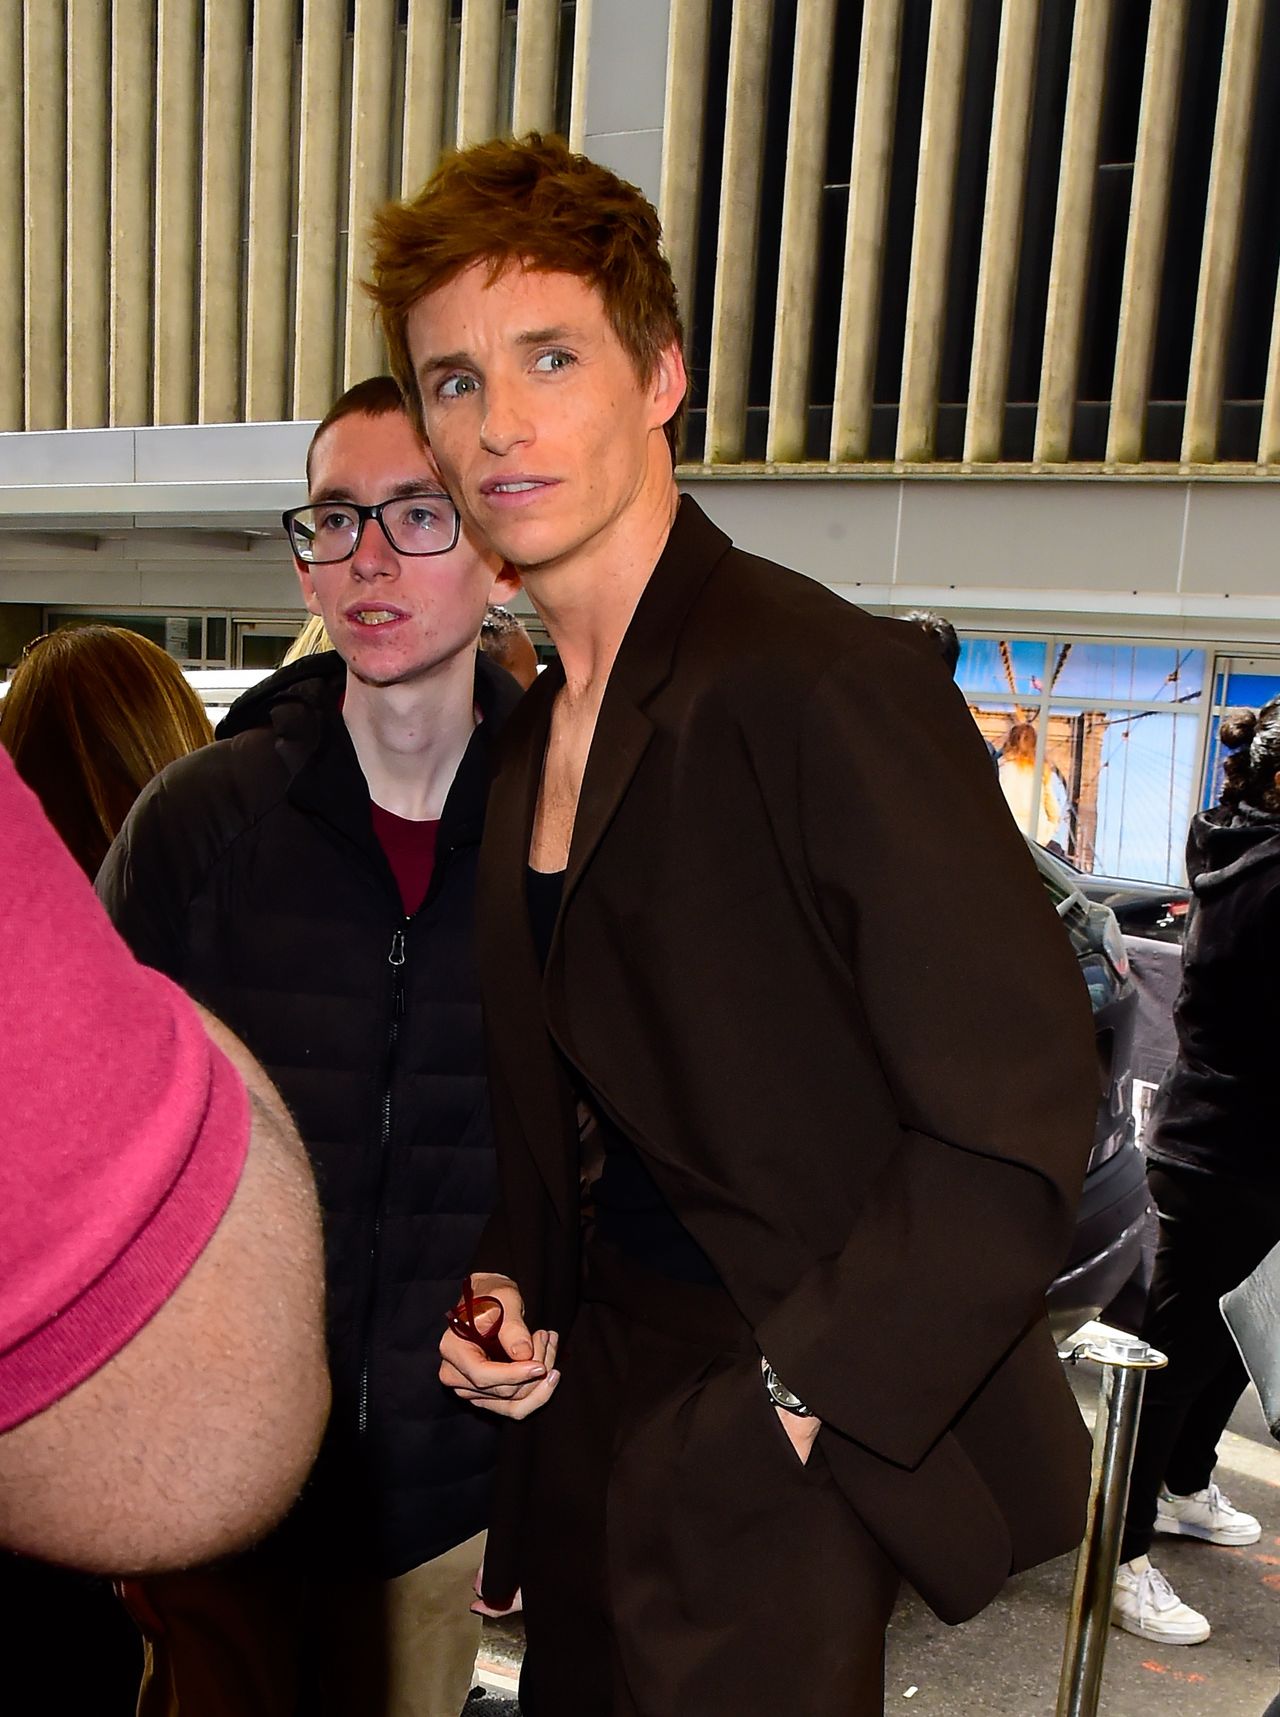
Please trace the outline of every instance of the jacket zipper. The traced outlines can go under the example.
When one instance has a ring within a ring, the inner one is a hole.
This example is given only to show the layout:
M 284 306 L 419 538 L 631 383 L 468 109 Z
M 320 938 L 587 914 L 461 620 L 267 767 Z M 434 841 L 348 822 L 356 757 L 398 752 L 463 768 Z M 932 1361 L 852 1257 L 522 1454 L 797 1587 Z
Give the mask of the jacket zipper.
M 382 1095 L 379 1153 L 379 1177 L 373 1229 L 369 1248 L 370 1284 L 364 1322 L 358 1406 L 358 1432 L 362 1438 L 367 1431 L 371 1356 L 370 1349 L 377 1289 L 377 1267 L 390 1149 L 392 1117 L 392 1090 L 400 1023 L 404 1009 L 405 929 L 403 925 L 394 932 L 388 958 L 392 973 L 392 992 L 384 1091 Z

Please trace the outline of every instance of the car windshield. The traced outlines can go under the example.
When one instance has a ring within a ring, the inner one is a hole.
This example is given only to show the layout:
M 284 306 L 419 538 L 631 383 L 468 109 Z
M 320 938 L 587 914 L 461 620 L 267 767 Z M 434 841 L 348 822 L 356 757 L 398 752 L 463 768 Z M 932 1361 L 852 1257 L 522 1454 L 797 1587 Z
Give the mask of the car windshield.
M 1177 884 L 1162 884 L 1139 878 L 1132 878 L 1088 871 L 1075 864 L 1064 856 L 1050 852 L 1043 846 L 1038 850 L 1063 873 L 1086 883 L 1096 883 L 1100 886 L 1112 884 L 1155 893 L 1166 887 L 1177 889 Z
M 1078 881 L 1072 869 L 1042 847 L 1037 847 L 1035 853 L 1036 863 L 1043 883 L 1055 907 L 1060 910 L 1066 902 L 1079 893 Z

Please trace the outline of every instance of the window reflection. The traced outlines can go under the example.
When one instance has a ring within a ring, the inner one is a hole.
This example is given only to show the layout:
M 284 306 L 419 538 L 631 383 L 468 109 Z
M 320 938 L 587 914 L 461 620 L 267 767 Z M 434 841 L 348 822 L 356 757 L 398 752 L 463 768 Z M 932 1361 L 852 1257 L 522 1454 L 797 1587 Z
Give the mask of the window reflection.
M 1060 646 L 1051 688 L 1057 695 L 1138 703 L 1167 703 L 1192 702 L 1199 698 L 1204 682 L 1205 652 L 1170 646 L 1130 646 L 1066 641 Z
M 1039 696 L 1046 675 L 1047 644 L 1044 640 L 967 638 L 962 640 L 960 661 L 957 670 L 957 680 L 966 691 Z
M 1197 724 L 1187 717 L 1148 709 L 1127 711 L 1082 709 L 1074 712 L 1056 710 L 1050 721 L 1069 730 L 1072 759 L 1077 766 L 1070 778 L 1072 832 L 1067 854 L 1081 869 L 1102 874 L 1170 882 L 1181 878 L 1183 851 L 1193 795 Z
M 1196 795 L 1194 777 L 1206 665 L 1205 651 L 1172 644 L 1130 645 L 1047 638 L 1043 640 L 965 639 L 957 676 L 981 732 L 992 749 L 1005 799 L 1018 825 L 1041 844 L 1088 872 L 1166 882 L 1180 879 L 1186 827 Z
M 1065 777 L 1046 747 L 1044 758 L 1040 759 L 1038 728 L 1032 721 L 1013 720 L 998 753 L 998 772 L 1001 789 L 1018 825 L 1042 845 L 1069 854 L 1071 837 L 1069 816 L 1070 794 Z

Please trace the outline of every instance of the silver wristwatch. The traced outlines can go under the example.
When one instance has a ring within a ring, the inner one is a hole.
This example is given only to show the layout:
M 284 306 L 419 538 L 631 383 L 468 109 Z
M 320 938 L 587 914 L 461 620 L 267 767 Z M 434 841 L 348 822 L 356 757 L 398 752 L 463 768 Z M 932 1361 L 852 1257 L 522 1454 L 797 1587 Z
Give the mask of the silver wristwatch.
M 813 1417 L 813 1410 L 808 1407 L 790 1390 L 786 1387 L 766 1359 L 762 1359 L 762 1374 L 767 1394 L 774 1405 L 798 1417 Z

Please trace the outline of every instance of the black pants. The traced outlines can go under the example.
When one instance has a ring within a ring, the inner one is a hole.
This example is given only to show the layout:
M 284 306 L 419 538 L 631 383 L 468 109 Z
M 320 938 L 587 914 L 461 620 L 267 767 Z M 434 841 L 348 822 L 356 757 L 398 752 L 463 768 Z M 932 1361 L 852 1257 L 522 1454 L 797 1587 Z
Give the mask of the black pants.
M 883 1642 L 899 1578 L 836 1486 L 823 1457 L 821 1432 L 807 1464 L 801 1463 L 765 1394 L 752 1334 L 722 1290 L 649 1277 L 603 1247 L 591 1257 L 586 1297 L 561 1352 L 562 1381 L 552 1402 L 529 1423 L 538 1432 L 523 1576 L 526 1654 L 519 1695 L 525 1717 L 701 1717 L 729 1711 L 750 1717 L 879 1717 L 883 1710 Z
M 1168 1368 L 1148 1373 L 1121 1549 L 1123 1562 L 1150 1551 L 1159 1489 L 1162 1482 L 1175 1494 L 1188 1495 L 1208 1485 L 1217 1457 L 1217 1444 L 1248 1379 L 1219 1307 L 1220 1296 L 1239 1284 L 1280 1238 L 1280 1190 L 1154 1163 L 1147 1174 L 1159 1215 L 1159 1240 L 1150 1298 L 1141 1335 L 1169 1358 Z

